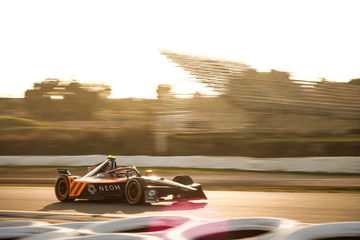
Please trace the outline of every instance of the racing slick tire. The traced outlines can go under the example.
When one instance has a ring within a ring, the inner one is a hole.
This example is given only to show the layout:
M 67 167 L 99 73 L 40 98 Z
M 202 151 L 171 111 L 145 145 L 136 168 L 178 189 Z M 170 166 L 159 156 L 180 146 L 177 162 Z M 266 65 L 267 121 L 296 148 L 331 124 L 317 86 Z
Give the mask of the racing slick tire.
M 68 179 L 65 177 L 59 177 L 56 182 L 55 187 L 55 192 L 56 196 L 59 201 L 64 202 L 74 201 L 74 199 L 69 197 L 70 189 Z
M 175 176 L 173 179 L 173 181 L 184 185 L 190 185 L 194 183 L 191 177 L 187 175 L 178 175 L 180 176 Z
M 125 196 L 128 203 L 133 205 L 144 204 L 145 200 L 144 196 L 144 192 L 143 187 L 145 184 L 142 180 L 137 178 L 133 178 L 128 181 L 125 187 Z

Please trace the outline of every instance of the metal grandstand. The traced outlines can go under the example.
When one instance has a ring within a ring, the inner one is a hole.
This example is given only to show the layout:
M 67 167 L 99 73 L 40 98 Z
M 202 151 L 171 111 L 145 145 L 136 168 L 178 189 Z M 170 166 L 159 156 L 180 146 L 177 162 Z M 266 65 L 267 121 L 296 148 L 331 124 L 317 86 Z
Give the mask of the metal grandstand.
M 273 70 L 269 72 L 260 72 L 248 65 L 240 62 L 230 61 L 219 59 L 181 54 L 163 50 L 161 54 L 165 56 L 170 60 L 189 73 L 198 81 L 215 90 L 218 94 L 223 96 L 234 105 L 246 110 L 278 113 L 282 113 L 286 112 L 299 114 L 327 116 L 327 118 L 360 120 L 360 105 L 359 101 L 360 91 L 360 85 L 348 83 L 341 83 L 325 81 L 320 81 L 316 82 L 312 81 L 291 79 L 289 73 Z

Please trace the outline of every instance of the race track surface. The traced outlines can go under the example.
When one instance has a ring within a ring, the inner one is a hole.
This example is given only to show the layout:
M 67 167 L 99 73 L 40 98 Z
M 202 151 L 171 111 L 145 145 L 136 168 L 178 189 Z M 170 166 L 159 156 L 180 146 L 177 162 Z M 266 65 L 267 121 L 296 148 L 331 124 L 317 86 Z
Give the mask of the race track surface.
M 207 191 L 206 194 L 210 200 L 204 201 L 178 203 L 161 203 L 150 205 L 132 206 L 122 202 L 100 201 L 88 201 L 84 200 L 67 203 L 58 202 L 51 187 L 22 187 L 0 186 L 0 210 L 15 210 L 38 211 L 102 214 L 126 214 L 123 216 L 158 215 L 183 215 L 196 216 L 204 218 L 228 218 L 251 217 L 276 217 L 293 219 L 304 222 L 314 223 L 318 223 L 340 221 L 360 221 L 360 194 L 315 193 L 295 193 L 273 192 L 247 192 L 225 191 Z

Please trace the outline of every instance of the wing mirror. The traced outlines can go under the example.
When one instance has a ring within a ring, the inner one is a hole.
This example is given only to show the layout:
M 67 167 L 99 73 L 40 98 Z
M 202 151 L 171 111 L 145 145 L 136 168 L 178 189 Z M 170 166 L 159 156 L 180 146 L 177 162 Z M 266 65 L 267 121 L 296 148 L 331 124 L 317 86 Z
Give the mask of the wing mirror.
M 152 170 L 146 170 L 146 172 L 145 176 L 151 176 L 153 172 Z

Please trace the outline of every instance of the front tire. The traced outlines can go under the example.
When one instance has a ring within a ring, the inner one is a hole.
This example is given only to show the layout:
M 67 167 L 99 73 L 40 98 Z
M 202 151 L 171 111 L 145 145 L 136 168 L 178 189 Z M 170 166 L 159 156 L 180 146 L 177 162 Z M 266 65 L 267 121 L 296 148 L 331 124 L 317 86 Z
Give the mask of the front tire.
M 70 189 L 68 179 L 65 177 L 59 177 L 56 182 L 55 187 L 55 193 L 58 200 L 62 202 L 71 201 L 75 200 L 69 197 Z
M 133 205 L 142 204 L 146 201 L 144 199 L 143 182 L 136 178 L 133 178 L 127 182 L 125 189 L 125 193 L 126 199 L 128 203 Z

